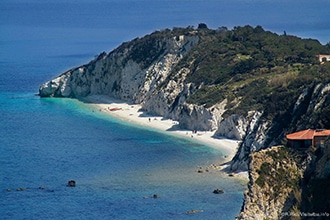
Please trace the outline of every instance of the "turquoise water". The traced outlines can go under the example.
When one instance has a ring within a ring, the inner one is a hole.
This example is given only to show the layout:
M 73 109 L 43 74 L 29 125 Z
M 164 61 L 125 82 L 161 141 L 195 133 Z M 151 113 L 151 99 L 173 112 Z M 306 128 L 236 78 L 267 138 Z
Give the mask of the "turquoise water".
M 1 93 L 1 128 L 0 133 L 1 149 L 0 160 L 1 166 L 0 199 L 0 211 L 4 219 L 167 219 L 183 219 L 187 218 L 204 219 L 213 219 L 217 217 L 232 219 L 239 212 L 245 185 L 218 172 L 197 174 L 198 165 L 204 167 L 213 163 L 219 163 L 224 156 L 221 152 L 207 146 L 155 132 L 132 125 L 127 125 L 97 113 L 93 113 L 90 107 L 77 101 L 68 99 L 41 99 L 31 93 Z M 192 209 L 201 209 L 205 212 L 189 216 L 184 213 Z M 74 189 L 65 186 L 69 179 L 73 179 L 78 183 Z M 216 188 L 225 189 L 224 195 L 216 195 L 211 192 Z M 159 199 L 147 198 L 155 194 L 160 195 Z M 23 186 L 26 191 L 15 191 Z M 41 186 L 46 186 L 45 190 L 37 189 Z
M 237 25 L 262 25 L 265 29 L 319 39 L 323 43 L 329 42 L 330 29 L 327 17 L 330 6 L 328 1 L 320 0 L 311 2 L 304 0 L 297 5 L 296 1 L 197 0 L 191 1 L 161 0 L 154 1 L 148 0 L 134 1 L 68 0 L 2 0 L 0 5 L 0 219 L 233 219 L 239 213 L 243 199 L 243 192 L 246 187 L 245 183 L 228 177 L 218 172 L 196 173 L 198 166 L 204 167 L 213 163 L 221 163 L 224 153 L 205 145 L 178 138 L 117 120 L 92 110 L 87 104 L 69 99 L 41 99 L 35 95 L 38 91 L 39 85 L 70 68 L 86 63 L 102 51 L 110 51 L 123 42 L 159 29 L 170 28 L 177 26 L 185 27 L 203 22 L 213 28 L 224 26 L 231 28 Z M 193 209 L 205 210 L 204 212 L 186 216 L 186 211 Z M 66 187 L 67 181 L 72 179 L 77 182 L 77 186 L 73 188 Z M 218 187 L 226 192 L 218 196 L 211 192 Z M 17 191 L 19 187 L 27 188 L 23 191 Z M 160 196 L 156 199 L 150 198 L 155 194 Z M 45 189 L 38 188 L 45 185 Z

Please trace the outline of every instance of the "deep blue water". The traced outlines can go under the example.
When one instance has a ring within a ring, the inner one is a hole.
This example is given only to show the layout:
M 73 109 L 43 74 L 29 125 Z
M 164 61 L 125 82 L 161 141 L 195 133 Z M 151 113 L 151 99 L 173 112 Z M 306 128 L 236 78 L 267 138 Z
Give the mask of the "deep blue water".
M 125 123 L 98 113 L 93 113 L 89 106 L 76 100 L 39 98 L 36 94 L 40 84 L 70 68 L 86 63 L 102 51 L 110 51 L 123 42 L 149 33 L 154 30 L 182 26 L 197 25 L 202 22 L 213 28 L 224 26 L 231 28 L 238 25 L 262 25 L 265 29 L 280 33 L 294 34 L 303 37 L 319 39 L 323 44 L 329 42 L 330 24 L 327 19 L 330 6 L 330 2 L 325 0 L 310 1 L 304 0 L 298 3 L 294 1 L 196 0 L 191 1 L 163 0 L 143 0 L 139 1 L 127 0 L 84 0 L 58 1 L 42 0 L 2 0 L 0 5 L 0 219 L 233 219 L 239 213 L 242 202 L 245 185 L 220 173 L 196 173 L 197 167 L 221 162 L 224 153 L 210 147 Z M 185 211 L 201 208 L 205 212 L 186 216 Z M 69 188 L 64 185 L 71 179 L 77 180 L 77 187 Z M 211 192 L 216 188 L 224 189 L 225 193 L 221 195 L 215 195 Z M 157 199 L 146 198 L 155 194 L 161 197 Z M 24 191 L 15 191 L 20 187 L 28 188 Z M 47 186 L 44 190 L 37 189 L 40 186 Z

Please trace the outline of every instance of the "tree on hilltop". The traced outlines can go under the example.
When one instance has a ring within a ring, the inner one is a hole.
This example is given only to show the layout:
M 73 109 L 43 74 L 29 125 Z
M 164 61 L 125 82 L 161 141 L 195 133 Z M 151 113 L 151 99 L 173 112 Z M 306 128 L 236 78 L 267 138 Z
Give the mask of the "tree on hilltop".
M 198 29 L 208 29 L 207 25 L 205 23 L 201 23 L 198 25 Z

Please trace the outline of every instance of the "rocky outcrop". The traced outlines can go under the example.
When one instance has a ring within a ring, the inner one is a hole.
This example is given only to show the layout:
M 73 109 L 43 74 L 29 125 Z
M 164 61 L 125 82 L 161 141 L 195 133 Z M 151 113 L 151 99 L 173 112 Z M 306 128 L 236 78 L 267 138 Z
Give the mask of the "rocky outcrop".
M 254 219 L 258 220 L 267 219 L 283 219 L 287 213 L 293 212 L 296 199 L 300 197 L 301 191 L 299 185 L 300 182 L 306 169 L 307 159 L 298 153 L 282 147 L 273 147 L 268 149 L 257 152 L 251 154 L 251 162 L 249 165 L 249 182 L 248 189 L 245 193 L 245 198 L 241 213 L 236 219 Z
M 43 84 L 39 89 L 39 93 L 41 97 L 70 97 L 79 98 L 91 95 L 105 95 L 133 103 L 141 104 L 144 110 L 151 114 L 159 115 L 168 118 L 179 121 L 180 126 L 192 130 L 216 130 L 220 121 L 223 120 L 221 116 L 224 111 L 225 103 L 217 105 L 211 108 L 206 108 L 202 106 L 188 104 L 184 101 L 196 90 L 196 85 L 185 82 L 186 77 L 192 70 L 188 68 L 182 68 L 176 71 L 172 71 L 179 61 L 184 58 L 199 41 L 199 37 L 194 33 L 187 33 L 189 34 L 154 39 L 154 37 L 148 41 L 148 35 L 141 40 L 136 39 L 129 43 L 125 43 L 110 53 L 102 53 L 89 63 L 65 72 L 58 77 Z M 143 51 L 145 46 L 158 52 L 150 55 L 141 54 L 151 61 L 147 62 L 137 57 L 142 53 L 149 53 L 149 51 Z M 146 40 L 149 45 L 143 45 L 139 48 L 140 41 Z
M 122 45 L 115 50 L 108 54 L 102 53 L 89 63 L 85 65 L 72 69 L 62 74 L 58 77 L 45 83 L 40 87 L 39 91 L 40 97 L 73 97 L 78 98 L 90 95 L 105 95 L 129 102 L 141 104 L 144 110 L 152 114 L 160 115 L 169 118 L 180 121 L 180 125 L 188 129 L 211 130 L 217 128 L 217 122 L 213 120 L 214 115 L 212 111 L 203 107 L 185 104 L 185 101 L 192 91 L 196 90 L 195 85 L 185 83 L 185 76 L 191 71 L 187 68 L 183 68 L 171 75 L 173 68 L 199 41 L 199 37 L 193 33 L 190 34 L 160 38 L 156 40 L 150 39 L 149 45 L 138 45 L 140 44 L 138 39 Z M 148 56 L 141 54 L 152 61 L 148 62 L 139 58 L 140 53 L 151 53 L 145 50 L 144 46 L 156 51 L 155 56 Z M 148 41 L 148 36 L 143 39 Z
M 268 125 L 270 123 L 267 121 L 263 121 L 261 117 L 262 117 L 262 112 L 250 112 L 249 116 L 245 118 L 245 123 L 243 123 L 244 127 L 244 132 L 242 132 L 242 142 L 235 157 L 234 157 L 231 165 L 231 169 L 236 171 L 237 170 L 248 170 L 249 160 L 249 155 L 254 152 L 258 151 L 265 147 L 265 142 L 267 139 L 267 133 L 270 128 Z
M 249 165 L 249 180 L 248 189 L 245 193 L 245 197 L 241 212 L 237 219 L 325 219 L 330 217 L 330 191 L 328 190 L 330 182 L 329 162 L 330 156 L 330 143 L 328 139 L 324 147 L 316 148 L 311 148 L 306 151 L 289 149 L 283 146 L 269 148 L 255 153 L 251 154 L 251 161 Z
M 69 180 L 67 186 L 70 187 L 75 187 L 76 186 L 76 182 L 73 180 Z
M 193 46 L 198 43 L 198 36 L 194 35 L 183 35 L 176 37 L 161 38 L 156 41 L 152 41 L 148 47 L 157 51 L 154 58 L 152 57 L 153 62 L 148 62 L 138 59 L 139 53 L 147 53 L 150 51 L 142 51 L 146 48 L 135 48 L 140 46 L 134 41 L 122 45 L 115 50 L 108 54 L 102 53 L 89 63 L 80 67 L 69 70 L 57 78 L 42 85 L 39 90 L 41 96 L 72 97 L 83 97 L 92 94 L 104 94 L 125 100 L 140 103 L 147 99 L 151 96 L 163 81 L 166 80 L 171 71 L 173 66 L 187 53 L 188 53 Z M 178 90 L 177 86 L 172 86 L 168 87 L 174 89 Z M 175 92 L 172 96 L 178 95 Z
M 216 132 L 215 133 L 216 136 L 225 136 L 229 138 L 241 140 L 245 134 L 247 127 L 247 123 L 246 118 L 241 115 L 237 115 L 235 114 L 226 118 L 220 123 L 218 128 Z

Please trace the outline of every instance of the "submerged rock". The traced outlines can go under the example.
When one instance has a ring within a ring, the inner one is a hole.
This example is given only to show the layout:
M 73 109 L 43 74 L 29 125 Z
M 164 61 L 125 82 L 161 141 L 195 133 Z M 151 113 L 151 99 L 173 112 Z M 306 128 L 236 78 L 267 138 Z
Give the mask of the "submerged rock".
M 70 187 L 75 187 L 76 186 L 76 182 L 74 180 L 70 180 L 70 182 L 69 180 L 67 186 Z
M 204 212 L 204 210 L 190 210 L 185 213 L 187 214 L 194 214 Z
M 224 191 L 220 189 L 216 189 L 212 192 L 215 194 L 223 194 L 224 192 Z
M 21 187 L 16 190 L 18 191 L 22 191 L 27 190 L 25 189 L 27 188 Z

